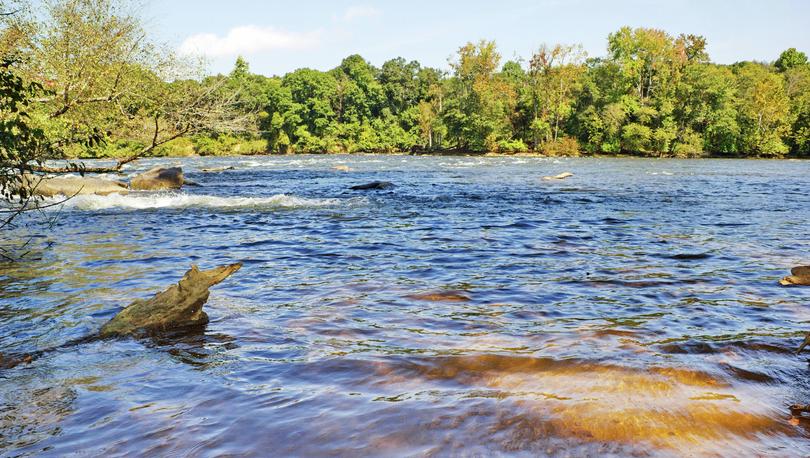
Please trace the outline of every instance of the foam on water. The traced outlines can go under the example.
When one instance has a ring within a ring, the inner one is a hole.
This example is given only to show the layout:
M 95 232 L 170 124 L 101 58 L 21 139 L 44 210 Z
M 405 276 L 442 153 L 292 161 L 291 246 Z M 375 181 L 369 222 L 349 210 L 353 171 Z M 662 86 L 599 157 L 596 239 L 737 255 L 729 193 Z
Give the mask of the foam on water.
M 367 203 L 367 199 L 363 198 L 340 199 L 336 198 L 306 198 L 283 194 L 279 194 L 268 197 L 226 197 L 180 193 L 133 193 L 124 195 L 120 194 L 114 194 L 106 196 L 88 195 L 76 196 L 63 204 L 64 208 L 93 211 L 93 210 L 120 209 L 137 210 L 175 208 L 219 208 L 223 209 L 234 208 L 319 208 L 362 205 Z

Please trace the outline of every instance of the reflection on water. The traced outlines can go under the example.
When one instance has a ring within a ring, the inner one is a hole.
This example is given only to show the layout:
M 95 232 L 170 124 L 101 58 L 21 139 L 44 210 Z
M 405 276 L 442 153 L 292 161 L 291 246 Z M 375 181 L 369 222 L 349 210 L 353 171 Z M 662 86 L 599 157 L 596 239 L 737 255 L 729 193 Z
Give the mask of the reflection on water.
M 767 404 L 774 392 L 765 388 L 734 387 L 728 382 L 705 373 L 687 369 L 659 366 L 637 369 L 587 361 L 543 359 L 496 355 L 475 356 L 434 358 L 412 364 L 413 375 L 406 370 L 386 368 L 379 373 L 383 379 L 407 384 L 416 375 L 431 380 L 446 380 L 486 390 L 482 393 L 473 393 L 473 397 L 485 395 L 514 400 L 521 408 L 523 421 L 536 422 L 535 426 L 565 438 L 621 444 L 658 447 L 676 450 L 687 447 L 694 453 L 715 452 L 719 454 L 740 448 L 738 443 L 755 440 L 759 434 L 787 433 L 789 428 L 777 419 L 780 414 Z M 509 424 L 496 426 L 508 429 Z
M 53 246 L 22 263 L 0 265 L 0 353 L 21 353 L 56 347 L 31 364 L 0 372 L 0 455 L 214 455 L 355 456 L 403 455 L 720 456 L 798 456 L 810 454 L 808 421 L 791 419 L 786 406 L 810 401 L 807 361 L 792 354 L 810 324 L 809 289 L 780 289 L 775 282 L 793 265 L 807 263 L 810 163 L 782 161 L 702 161 L 371 156 L 183 159 L 186 175 L 203 186 L 178 193 L 151 193 L 78 199 L 65 206 L 53 230 L 23 225 L 6 238 L 34 235 Z M 213 289 L 207 310 L 212 321 L 204 331 L 144 340 L 89 341 L 64 348 L 59 345 L 94 332 L 121 307 L 176 282 L 191 262 L 207 267 L 236 261 L 246 263 L 238 274 Z M 381 192 L 354 192 L 348 187 L 376 180 L 395 182 L 397 188 Z M 543 182 L 540 177 L 567 171 L 576 175 L 564 183 Z M 206 174 L 201 169 L 234 166 L 233 170 Z M 147 161 L 126 171 L 131 174 L 154 165 Z M 335 174 L 333 167 L 343 164 L 352 170 Z

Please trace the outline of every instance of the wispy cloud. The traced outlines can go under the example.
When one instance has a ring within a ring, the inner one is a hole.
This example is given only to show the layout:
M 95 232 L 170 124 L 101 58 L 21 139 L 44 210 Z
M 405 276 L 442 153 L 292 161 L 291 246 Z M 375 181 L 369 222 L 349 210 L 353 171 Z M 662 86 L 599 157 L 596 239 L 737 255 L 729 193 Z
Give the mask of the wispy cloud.
M 373 18 L 378 17 L 382 15 L 382 11 L 376 8 L 370 6 L 360 5 L 354 5 L 356 6 L 351 6 L 342 14 L 342 19 L 346 21 L 352 21 L 358 19 L 369 18 Z
M 321 37 L 319 32 L 300 33 L 287 31 L 271 27 L 261 27 L 253 25 L 234 27 L 224 36 L 209 33 L 195 34 L 185 39 L 179 49 L 181 53 L 193 55 L 203 55 L 212 57 L 235 56 L 241 54 L 254 54 L 273 50 L 306 48 L 318 45 Z

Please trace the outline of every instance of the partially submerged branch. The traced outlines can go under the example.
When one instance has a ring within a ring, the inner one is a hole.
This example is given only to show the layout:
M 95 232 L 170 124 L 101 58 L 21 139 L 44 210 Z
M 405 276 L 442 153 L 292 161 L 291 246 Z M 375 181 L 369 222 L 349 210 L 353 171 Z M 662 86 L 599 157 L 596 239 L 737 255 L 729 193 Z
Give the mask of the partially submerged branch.
M 223 281 L 241 268 L 242 262 L 201 271 L 194 265 L 178 283 L 146 300 L 137 300 L 121 311 L 102 328 L 99 333 L 71 341 L 58 347 L 22 355 L 4 355 L 0 352 L 0 369 L 13 367 L 30 362 L 48 352 L 95 340 L 131 336 L 137 337 L 152 336 L 165 332 L 203 326 L 208 323 L 208 315 L 202 310 L 209 297 L 211 287 Z
M 241 262 L 204 271 L 199 270 L 196 266 L 192 266 L 178 283 L 148 299 L 136 301 L 120 312 L 100 330 L 99 337 L 104 338 L 117 336 L 150 334 L 185 327 L 208 324 L 208 316 L 202 309 L 209 296 L 209 288 L 223 281 L 242 267 Z

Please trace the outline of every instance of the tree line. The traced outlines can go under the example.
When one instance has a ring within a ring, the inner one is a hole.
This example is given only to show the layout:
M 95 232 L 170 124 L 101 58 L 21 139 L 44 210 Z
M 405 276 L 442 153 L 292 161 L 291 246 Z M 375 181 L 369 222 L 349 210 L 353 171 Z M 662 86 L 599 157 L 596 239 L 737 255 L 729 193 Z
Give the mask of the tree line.
M 536 152 L 549 155 L 614 154 L 686 157 L 715 155 L 770 157 L 810 155 L 810 68 L 805 54 L 791 47 L 772 62 L 740 62 L 729 66 L 710 62 L 704 37 L 696 35 L 673 35 L 658 29 L 624 27 L 607 37 L 607 51 L 604 57 L 589 57 L 579 45 L 542 45 L 531 57 L 504 61 L 494 42 L 484 40 L 459 47 L 445 71 L 395 57 L 378 68 L 357 54 L 348 57 L 332 70 L 300 69 L 279 77 L 254 74 L 241 56 L 228 75 L 206 75 L 198 63 L 178 56 L 149 39 L 133 7 L 120 0 L 49 0 L 38 4 L 36 11 L 23 0 L 0 0 L 2 23 L 0 38 L 0 148 L 6 165 L 17 150 L 17 167 L 50 171 L 41 161 L 50 158 L 119 156 L 118 168 L 129 160 L 146 155 L 397 152 Z
M 596 153 L 689 157 L 709 155 L 764 156 L 807 155 L 810 151 L 810 70 L 806 55 L 794 49 L 785 50 L 774 63 L 743 62 L 728 66 L 710 63 L 704 37 L 689 35 L 674 37 L 661 30 L 623 28 L 609 36 L 607 57 L 589 58 L 579 45 L 543 45 L 528 59 L 502 62 L 494 41 L 470 42 L 458 49 L 448 73 L 397 57 L 376 68 L 357 54 L 345 58 L 337 68 L 324 72 L 308 69 L 300 69 L 281 77 L 266 77 L 249 73 L 247 63 L 240 57 L 230 75 L 222 76 L 247 109 L 257 112 L 255 137 L 267 141 L 266 150 L 276 153 L 305 152 L 376 152 L 445 150 L 510 153 L 532 151 L 553 155 Z

